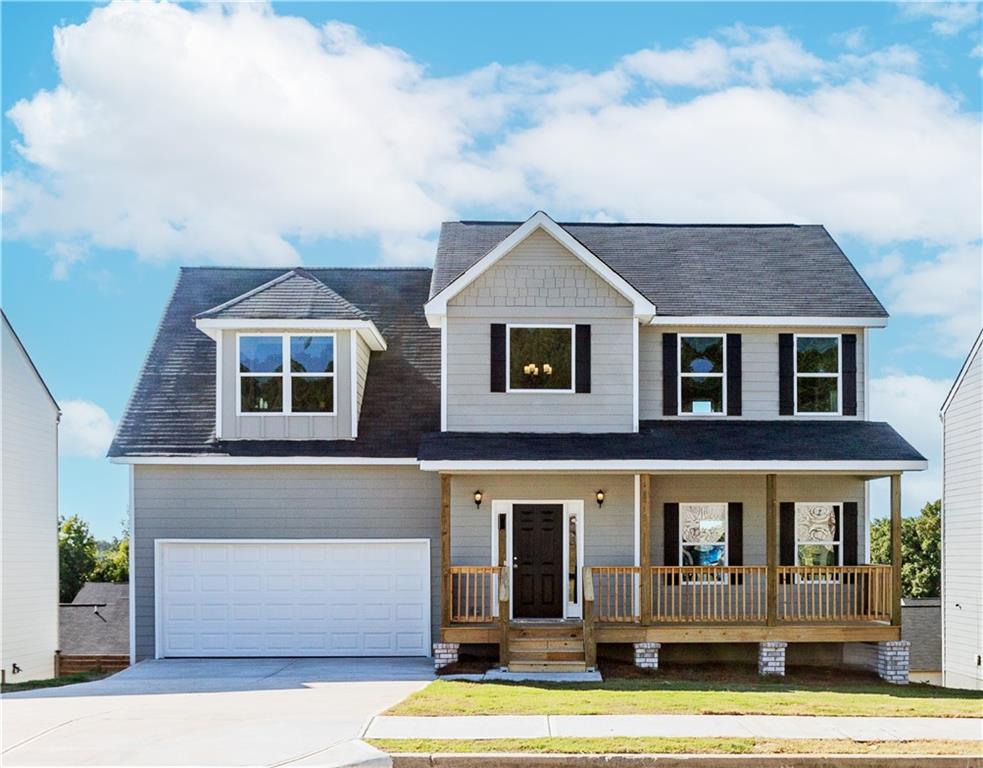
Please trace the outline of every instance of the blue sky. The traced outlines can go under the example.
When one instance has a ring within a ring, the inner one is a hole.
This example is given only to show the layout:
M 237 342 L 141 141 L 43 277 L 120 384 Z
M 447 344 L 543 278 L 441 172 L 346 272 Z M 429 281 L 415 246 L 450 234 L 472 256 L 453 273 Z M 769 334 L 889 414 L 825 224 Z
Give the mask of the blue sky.
M 783 221 L 825 224 L 893 314 L 889 328 L 871 333 L 872 412 L 892 423 L 934 461 L 930 472 L 905 478 L 907 512 L 938 496 L 937 409 L 980 325 L 980 6 L 976 4 L 805 3 L 645 4 L 282 4 L 226 10 L 196 6 L 92 6 L 81 3 L 4 3 L 2 13 L 3 306 L 62 406 L 61 514 L 79 513 L 105 538 L 117 532 L 127 510 L 126 470 L 100 457 L 123 410 L 180 264 L 427 264 L 441 218 L 524 218 L 539 207 L 564 220 Z M 884 511 L 883 490 L 875 491 L 876 514 Z

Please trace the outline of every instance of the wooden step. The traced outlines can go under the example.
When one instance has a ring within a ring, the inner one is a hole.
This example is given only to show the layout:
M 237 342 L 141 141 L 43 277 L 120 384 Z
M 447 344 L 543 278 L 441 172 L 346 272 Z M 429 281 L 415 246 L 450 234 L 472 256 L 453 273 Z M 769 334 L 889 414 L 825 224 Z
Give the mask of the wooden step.
M 586 672 L 586 665 L 584 662 L 560 661 L 546 661 L 544 662 L 511 662 L 509 665 L 509 671 L 514 672 Z
M 553 661 L 585 661 L 585 654 L 583 649 L 576 651 L 527 651 L 510 649 L 509 653 L 510 657 L 510 662 L 530 662 Z
M 570 639 L 583 639 L 583 625 L 549 625 L 533 626 L 512 624 L 509 630 L 510 639 L 535 638 Z
M 516 650 L 532 651 L 536 650 L 547 651 L 584 651 L 584 639 L 535 638 L 510 638 L 510 648 Z

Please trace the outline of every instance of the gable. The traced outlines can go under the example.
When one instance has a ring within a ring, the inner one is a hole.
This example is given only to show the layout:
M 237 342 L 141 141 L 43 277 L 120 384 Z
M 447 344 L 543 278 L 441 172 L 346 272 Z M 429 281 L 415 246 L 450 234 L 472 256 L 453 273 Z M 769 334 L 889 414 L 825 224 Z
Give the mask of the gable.
M 546 231 L 539 228 L 447 302 L 449 306 L 494 307 L 518 306 L 619 307 L 629 309 L 632 305 L 629 301 Z

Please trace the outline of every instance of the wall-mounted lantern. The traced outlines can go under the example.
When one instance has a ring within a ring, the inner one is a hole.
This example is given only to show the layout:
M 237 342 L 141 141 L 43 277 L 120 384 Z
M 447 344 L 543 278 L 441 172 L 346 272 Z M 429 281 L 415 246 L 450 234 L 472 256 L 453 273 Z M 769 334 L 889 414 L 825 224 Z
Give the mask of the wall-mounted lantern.
M 597 504 L 600 509 L 605 501 L 605 493 L 603 489 L 597 490 L 595 495 Z
M 479 509 L 483 499 L 483 495 L 481 490 L 475 490 L 473 494 L 473 499 L 477 509 Z

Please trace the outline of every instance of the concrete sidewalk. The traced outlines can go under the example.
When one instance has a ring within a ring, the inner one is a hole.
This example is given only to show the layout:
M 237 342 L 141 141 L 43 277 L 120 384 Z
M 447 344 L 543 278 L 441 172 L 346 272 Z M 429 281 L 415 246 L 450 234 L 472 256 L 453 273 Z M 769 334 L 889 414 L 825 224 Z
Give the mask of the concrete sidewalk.
M 362 738 L 472 739 L 567 737 L 718 737 L 784 739 L 845 739 L 857 741 L 965 740 L 983 740 L 983 718 L 855 717 L 728 715 L 589 715 L 555 716 L 479 716 L 433 717 L 378 716 L 372 719 Z

